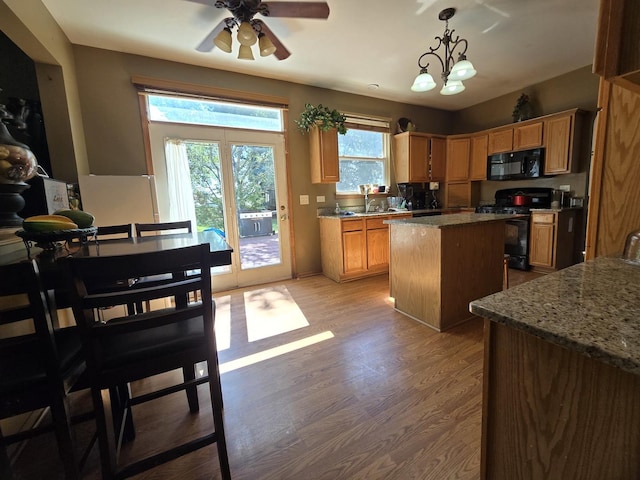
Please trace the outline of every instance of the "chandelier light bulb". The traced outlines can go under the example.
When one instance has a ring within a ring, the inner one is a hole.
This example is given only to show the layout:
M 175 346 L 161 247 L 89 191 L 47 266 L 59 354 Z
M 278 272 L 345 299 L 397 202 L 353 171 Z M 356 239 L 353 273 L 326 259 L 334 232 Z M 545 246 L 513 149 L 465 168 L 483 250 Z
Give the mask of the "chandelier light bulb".
M 416 77 L 411 88 L 412 91 L 417 92 L 423 92 L 428 91 L 436 87 L 436 84 L 432 76 L 427 72 L 426 68 L 421 70 L 420 74 Z
M 247 60 L 254 60 L 254 57 L 250 46 L 241 44 L 240 46 L 238 55 L 238 59 Z
M 272 54 L 276 51 L 276 47 L 274 46 L 272 42 L 264 33 L 260 33 L 258 37 L 260 55 L 264 57 Z
M 476 71 L 470 61 L 468 61 L 464 55 L 461 55 L 459 60 L 453 67 L 449 75 L 449 79 L 456 80 L 466 80 L 471 78 L 476 75 Z
M 465 87 L 461 81 L 457 80 L 448 80 L 446 84 L 442 88 L 439 94 L 446 95 L 452 95 L 460 93 L 465 90 Z

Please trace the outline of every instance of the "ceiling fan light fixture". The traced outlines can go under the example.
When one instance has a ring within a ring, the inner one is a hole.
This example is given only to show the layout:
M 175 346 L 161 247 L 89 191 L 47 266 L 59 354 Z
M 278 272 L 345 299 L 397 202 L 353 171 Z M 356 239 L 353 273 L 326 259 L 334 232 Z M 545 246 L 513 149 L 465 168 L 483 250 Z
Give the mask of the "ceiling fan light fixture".
M 254 60 L 254 57 L 250 46 L 246 45 L 240 45 L 238 56 L 238 59 L 247 60 Z
M 237 39 L 241 45 L 248 46 L 254 45 L 257 41 L 257 37 L 255 32 L 253 28 L 249 22 L 243 21 L 238 28 Z
M 415 79 L 412 86 L 411 85 L 411 90 L 415 92 L 423 92 L 428 91 L 435 88 L 436 84 L 432 76 L 428 73 L 426 68 L 422 68 L 420 73 Z
M 259 48 L 261 57 L 268 56 L 272 54 L 276 51 L 276 47 L 275 47 L 270 39 L 264 33 L 260 33 L 258 36 Z
M 227 27 L 223 28 L 214 39 L 213 43 L 221 50 L 227 53 L 231 53 L 232 49 L 232 41 L 231 30 Z
M 457 63 L 452 68 L 448 78 L 452 80 L 459 80 L 461 81 L 469 79 L 475 76 L 477 72 L 470 61 L 468 61 L 464 55 L 460 55 Z
M 466 88 L 460 80 L 450 80 L 441 88 L 440 94 L 445 95 L 454 95 L 462 92 Z

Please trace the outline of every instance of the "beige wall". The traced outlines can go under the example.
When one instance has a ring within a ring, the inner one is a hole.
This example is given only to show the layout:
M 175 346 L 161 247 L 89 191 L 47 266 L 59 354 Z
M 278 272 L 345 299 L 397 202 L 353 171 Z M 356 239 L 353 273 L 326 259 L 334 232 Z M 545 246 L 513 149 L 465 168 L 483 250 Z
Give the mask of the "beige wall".
M 335 206 L 335 185 L 311 185 L 307 137 L 297 131 L 293 122 L 303 109 L 305 103 L 321 103 L 344 112 L 365 114 L 391 118 L 393 126 L 399 117 L 410 117 L 424 132 L 445 133 L 451 130 L 451 113 L 443 111 L 380 100 L 287 82 L 259 78 L 251 76 L 86 47 L 74 46 L 77 74 L 90 168 L 92 174 L 133 175 L 146 173 L 144 151 L 137 95 L 131 83 L 132 74 L 288 98 L 289 104 L 288 142 L 289 156 L 289 171 L 291 182 L 291 210 L 295 242 L 294 251 L 297 274 L 302 275 L 321 271 L 319 236 L 319 227 L 316 216 L 317 208 Z M 299 195 L 309 195 L 310 205 L 299 205 Z M 326 202 L 322 204 L 315 203 L 316 196 L 325 196 Z

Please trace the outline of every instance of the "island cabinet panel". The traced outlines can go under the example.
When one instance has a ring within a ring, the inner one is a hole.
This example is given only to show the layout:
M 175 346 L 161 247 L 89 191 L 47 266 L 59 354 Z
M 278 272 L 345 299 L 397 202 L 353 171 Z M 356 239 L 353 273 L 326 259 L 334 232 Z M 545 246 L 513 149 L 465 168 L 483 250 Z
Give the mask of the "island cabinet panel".
M 484 371 L 481 468 L 481 480 L 509 480 L 570 479 L 591 480 L 640 478 L 640 377 L 577 352 L 551 343 L 529 334 L 485 319 L 485 356 Z
M 498 153 L 509 152 L 513 150 L 513 128 L 491 131 L 488 134 L 488 155 L 490 155 Z
M 464 224 L 445 228 L 431 228 L 418 224 L 390 224 L 390 286 L 396 309 L 438 331 L 444 331 L 472 317 L 468 302 L 502 290 L 502 270 L 505 221 L 488 222 Z
M 473 181 L 486 180 L 487 176 L 488 150 L 488 135 L 482 135 L 471 137 L 471 155 L 469 173 L 469 180 Z
M 314 126 L 309 132 L 311 182 L 315 184 L 324 183 L 336 183 L 340 181 L 339 168 L 338 146 L 337 129 L 332 129 L 328 131 L 323 131 Z

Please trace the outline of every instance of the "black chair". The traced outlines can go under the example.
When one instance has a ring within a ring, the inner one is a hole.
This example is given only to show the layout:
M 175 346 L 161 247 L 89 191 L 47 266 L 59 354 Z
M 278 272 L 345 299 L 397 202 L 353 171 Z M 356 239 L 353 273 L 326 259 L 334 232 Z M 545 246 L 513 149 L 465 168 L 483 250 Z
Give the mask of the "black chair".
M 123 224 L 121 225 L 99 226 L 97 228 L 97 236 L 99 240 L 103 237 L 108 237 L 108 239 L 119 238 L 133 238 L 132 224 Z
M 188 233 L 192 233 L 192 224 L 190 220 L 182 221 L 158 223 L 135 223 L 136 237 L 144 237 L 143 232 L 153 232 L 154 236 L 164 231 L 181 230 L 186 229 Z
M 0 479 L 12 478 L 7 446 L 49 431 L 55 431 L 59 453 L 67 479 L 80 479 L 79 465 L 74 456 L 68 400 L 68 395 L 85 368 L 78 330 L 73 328 L 54 329 L 55 306 L 51 295 L 47 295 L 42 288 L 36 263 L 32 261 L 9 265 L 0 267 L 0 324 L 6 330 L 16 332 L 14 336 L 0 339 L 0 418 L 4 419 L 28 412 L 50 407 L 52 423 L 9 435 L 0 434 Z
M 128 477 L 215 442 L 217 446 L 222 478 L 229 479 L 230 475 L 224 432 L 220 381 L 214 329 L 215 306 L 212 300 L 209 244 L 205 244 L 168 251 L 108 257 L 69 257 L 64 261 L 71 284 L 73 309 L 81 336 L 87 361 L 87 371 L 96 412 L 103 478 L 107 479 Z M 113 415 L 108 390 L 142 379 L 179 368 L 184 369 L 184 381 L 148 394 L 126 398 L 123 407 L 128 410 L 133 406 L 182 390 L 186 390 L 191 412 L 199 410 L 196 385 L 208 382 L 214 423 L 214 432 L 122 467 L 117 465 L 118 440 L 122 426 L 112 431 Z M 143 313 L 138 311 L 104 322 L 99 321 L 95 309 L 116 304 L 124 305 L 172 296 L 175 306 Z M 114 292 L 101 292 L 100 285 L 104 282 L 114 283 L 121 279 L 163 275 L 171 274 L 171 280 L 148 286 Z M 207 361 L 208 376 L 195 378 L 194 364 Z M 204 302 L 188 302 L 188 292 L 200 290 Z M 198 273 L 186 276 L 186 271 Z

